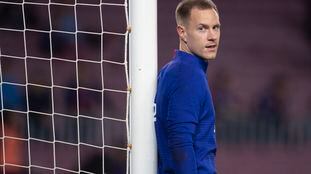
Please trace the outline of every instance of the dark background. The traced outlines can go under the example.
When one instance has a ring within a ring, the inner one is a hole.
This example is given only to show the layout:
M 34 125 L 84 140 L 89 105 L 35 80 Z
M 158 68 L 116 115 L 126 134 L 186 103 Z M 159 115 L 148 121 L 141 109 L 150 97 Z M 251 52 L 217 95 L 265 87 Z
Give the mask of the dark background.
M 221 39 L 220 47 L 216 61 L 209 61 L 208 75 L 216 109 L 218 148 L 217 165 L 219 173 L 254 174 L 264 173 L 268 174 L 283 173 L 302 173 L 306 174 L 311 172 L 311 168 L 305 161 L 311 160 L 310 132 L 311 108 L 311 48 L 310 31 L 311 20 L 310 9 L 311 11 L 310 1 L 306 0 L 289 1 L 275 0 L 266 1 L 258 0 L 214 0 L 220 12 L 221 25 Z M 176 5 L 179 0 L 159 1 L 158 2 L 158 36 L 159 69 L 174 56 L 174 49 L 178 49 L 178 39 L 174 15 Z
M 114 32 L 123 33 L 127 30 L 124 7 L 104 5 L 92 6 L 74 5 L 75 0 L 52 0 L 52 5 L 48 5 L 49 0 L 27 0 L 23 7 L 20 0 L 8 0 L 11 4 L 0 2 L 0 36 L 2 83 L 1 119 L 0 146 L 1 154 L 5 145 L 6 162 L 23 166 L 36 165 L 48 168 L 58 167 L 57 173 L 65 172 L 59 168 L 77 171 L 79 162 L 82 170 L 100 173 L 103 161 L 107 174 L 124 174 L 126 169 L 126 152 L 108 147 L 102 148 L 104 140 L 105 145 L 126 148 L 127 140 L 125 133 L 125 123 L 114 119 L 124 120 L 126 115 L 126 81 L 125 66 L 116 64 L 124 62 L 124 47 L 125 37 L 102 32 Z M 220 13 L 221 23 L 221 41 L 217 60 L 209 62 L 208 77 L 216 109 L 218 150 L 217 157 L 217 167 L 220 174 L 260 174 L 291 173 L 307 174 L 311 173 L 311 166 L 307 164 L 311 159 L 311 49 L 311 3 L 307 0 L 286 1 L 282 0 L 261 1 L 257 0 L 215 0 Z M 178 0 L 158 0 L 158 65 L 159 69 L 173 57 L 174 51 L 179 47 L 174 14 Z M 50 173 L 52 170 L 35 167 L 27 168 L 6 165 L 6 172 L 17 173 Z M 99 4 L 99 0 L 76 0 L 80 3 Z M 123 4 L 123 0 L 102 0 L 105 2 Z M 3 169 L 4 158 L 0 158 L 0 174 Z M 81 161 L 77 160 L 78 150 L 81 156 Z M 108 91 L 114 88 L 121 91 Z M 31 4 L 32 1 L 41 4 Z M 105 157 L 101 158 L 104 151 Z M 56 157 L 57 163 L 53 164 Z M 68 5 L 56 5 L 62 3 Z

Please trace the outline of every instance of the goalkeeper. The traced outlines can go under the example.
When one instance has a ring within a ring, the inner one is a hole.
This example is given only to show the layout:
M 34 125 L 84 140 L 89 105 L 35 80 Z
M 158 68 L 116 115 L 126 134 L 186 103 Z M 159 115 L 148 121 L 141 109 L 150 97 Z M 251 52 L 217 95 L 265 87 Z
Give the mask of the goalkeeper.
M 158 174 L 216 174 L 215 161 L 216 150 L 215 127 L 215 115 L 214 108 L 206 74 L 209 60 L 215 59 L 219 43 L 220 35 L 220 26 L 218 10 L 214 3 L 210 0 L 183 0 L 178 5 L 176 11 L 177 32 L 179 36 L 179 50 L 176 50 L 173 60 L 163 67 L 158 76 L 158 83 L 155 101 L 157 107 L 157 111 L 155 124 L 158 150 Z

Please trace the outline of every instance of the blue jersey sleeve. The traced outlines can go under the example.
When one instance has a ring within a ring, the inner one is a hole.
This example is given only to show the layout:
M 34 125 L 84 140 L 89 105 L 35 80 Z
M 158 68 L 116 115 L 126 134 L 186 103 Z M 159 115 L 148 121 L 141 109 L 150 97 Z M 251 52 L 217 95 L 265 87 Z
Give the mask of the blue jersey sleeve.
M 171 93 L 169 97 L 168 115 L 167 119 L 168 141 L 168 145 L 172 155 L 173 160 L 176 173 L 181 174 L 197 174 L 197 161 L 194 150 L 193 144 L 193 140 L 197 125 L 199 121 L 200 102 L 202 95 L 202 90 L 200 90 L 200 80 L 195 78 L 192 74 L 193 73 L 189 73 L 180 77 L 176 83 L 176 87 Z

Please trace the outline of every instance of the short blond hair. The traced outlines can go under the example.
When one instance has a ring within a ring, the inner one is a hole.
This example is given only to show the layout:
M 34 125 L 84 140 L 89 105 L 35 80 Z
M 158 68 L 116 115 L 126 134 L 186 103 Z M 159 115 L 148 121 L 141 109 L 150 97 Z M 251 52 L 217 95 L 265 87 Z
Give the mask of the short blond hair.
M 202 10 L 207 9 L 214 9 L 218 14 L 218 10 L 216 6 L 212 0 L 182 0 L 177 6 L 175 13 L 176 21 L 177 25 L 183 24 L 187 23 L 187 21 L 190 15 L 190 13 L 193 8 L 197 8 Z

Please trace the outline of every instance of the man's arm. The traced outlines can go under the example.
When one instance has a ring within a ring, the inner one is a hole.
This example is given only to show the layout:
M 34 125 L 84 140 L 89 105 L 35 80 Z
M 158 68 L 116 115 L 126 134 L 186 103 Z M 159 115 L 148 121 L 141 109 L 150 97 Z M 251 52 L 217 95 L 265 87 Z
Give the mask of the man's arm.
M 175 173 L 180 174 L 197 174 L 197 161 L 193 144 L 193 139 L 198 122 L 198 118 L 200 107 L 200 90 L 197 88 L 195 88 L 196 82 L 190 84 L 184 83 L 183 85 L 182 81 L 179 81 L 180 84 L 178 86 L 172 93 L 170 97 L 169 104 L 167 131 L 168 131 L 168 143 L 173 159 L 174 163 L 174 167 Z

